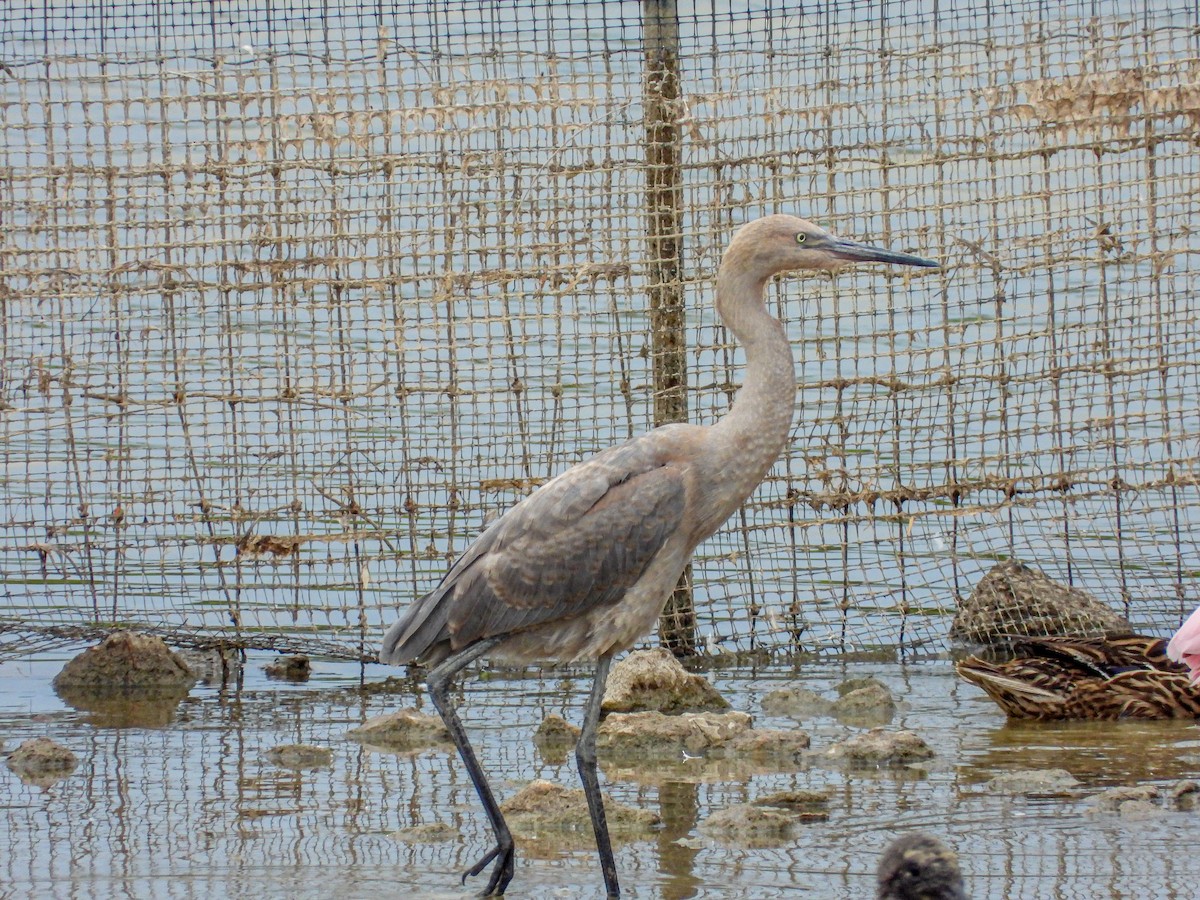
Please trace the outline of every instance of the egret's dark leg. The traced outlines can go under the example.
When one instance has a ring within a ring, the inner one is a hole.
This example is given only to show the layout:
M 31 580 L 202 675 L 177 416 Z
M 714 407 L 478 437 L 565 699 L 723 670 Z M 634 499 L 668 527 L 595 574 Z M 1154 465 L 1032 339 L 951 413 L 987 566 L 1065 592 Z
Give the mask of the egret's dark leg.
M 471 746 L 465 730 L 449 697 L 450 684 L 455 675 L 468 665 L 484 655 L 504 637 L 500 636 L 478 642 L 450 656 L 430 672 L 426 681 L 432 700 L 453 739 L 491 824 L 497 845 L 461 876 L 464 883 L 467 877 L 477 875 L 494 859 L 495 864 L 482 897 L 502 896 L 514 873 L 514 841 L 487 780 Z
M 587 799 L 608 898 L 619 898 L 620 892 L 616 869 L 597 772 L 596 735 L 606 683 L 612 658 L 606 654 L 597 661 L 592 689 L 585 711 L 582 729 L 576 747 L 576 756 L 578 768 Z

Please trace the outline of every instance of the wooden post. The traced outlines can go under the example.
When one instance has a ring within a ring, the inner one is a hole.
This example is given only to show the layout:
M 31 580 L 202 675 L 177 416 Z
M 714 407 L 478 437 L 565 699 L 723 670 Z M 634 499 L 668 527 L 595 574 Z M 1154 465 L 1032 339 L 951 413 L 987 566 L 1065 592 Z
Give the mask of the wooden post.
M 678 17 L 675 0 L 644 0 L 643 36 L 646 71 L 644 97 L 646 125 L 646 162 L 649 295 L 655 425 L 687 421 L 687 382 L 682 259 L 683 206 L 681 148 L 682 139 Z M 696 625 L 689 565 L 664 609 L 659 626 L 660 642 L 678 656 L 696 654 Z

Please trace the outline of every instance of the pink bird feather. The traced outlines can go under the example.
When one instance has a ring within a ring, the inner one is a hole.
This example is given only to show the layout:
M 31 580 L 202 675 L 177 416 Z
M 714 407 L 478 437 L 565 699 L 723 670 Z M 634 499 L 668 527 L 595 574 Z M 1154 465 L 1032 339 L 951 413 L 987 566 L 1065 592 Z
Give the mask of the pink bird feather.
M 1196 609 L 1182 625 L 1170 640 L 1167 650 L 1168 657 L 1187 666 L 1190 671 L 1190 676 L 1193 683 L 1200 683 L 1200 608 Z

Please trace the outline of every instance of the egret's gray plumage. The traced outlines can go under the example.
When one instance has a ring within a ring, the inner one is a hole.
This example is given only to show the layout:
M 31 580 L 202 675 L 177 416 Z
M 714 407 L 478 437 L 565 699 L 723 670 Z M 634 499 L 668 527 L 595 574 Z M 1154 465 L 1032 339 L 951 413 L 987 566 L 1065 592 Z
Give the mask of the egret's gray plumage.
M 485 638 L 571 621 L 586 610 L 600 611 L 619 602 L 638 581 L 672 534 L 678 532 L 685 508 L 685 472 L 645 434 L 564 472 L 518 504 L 486 530 L 455 564 L 436 589 L 413 605 L 386 635 L 380 661 L 395 664 L 418 662 L 435 665 L 454 651 Z M 547 655 L 561 660 L 562 652 Z M 550 649 L 544 644 L 535 655 Z
M 594 742 L 606 674 L 613 656 L 631 647 L 651 630 L 697 544 L 714 532 L 757 486 L 784 448 L 791 426 L 796 387 L 792 352 L 781 323 L 768 312 L 763 298 L 766 281 L 777 273 L 797 269 L 833 269 L 850 262 L 875 261 L 935 267 L 932 261 L 834 238 L 812 223 L 776 214 L 741 227 L 724 255 L 717 277 L 716 306 L 721 319 L 746 350 L 744 381 L 729 412 L 713 426 L 665 425 L 576 465 L 535 491 L 481 534 L 434 589 L 411 606 L 385 636 L 380 660 L 392 664 L 420 663 L 435 667 L 427 678 L 431 694 L 458 747 L 496 834 L 497 846 L 466 873 L 473 876 L 496 860 L 484 895 L 501 895 L 513 875 L 513 841 L 447 692 L 452 679 L 464 667 L 484 655 L 516 661 L 596 659 L 596 675 L 577 751 L 608 894 L 617 897 L 619 888 L 597 779 Z

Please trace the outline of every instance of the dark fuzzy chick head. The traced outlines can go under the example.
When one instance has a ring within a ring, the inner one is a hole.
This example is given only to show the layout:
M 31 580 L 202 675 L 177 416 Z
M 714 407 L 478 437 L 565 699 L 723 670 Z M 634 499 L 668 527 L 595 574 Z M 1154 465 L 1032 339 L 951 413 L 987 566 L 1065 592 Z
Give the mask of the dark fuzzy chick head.
M 915 833 L 902 836 L 890 844 L 880 861 L 877 873 L 877 900 L 966 900 L 961 872 L 956 854 L 941 841 L 929 835 Z

